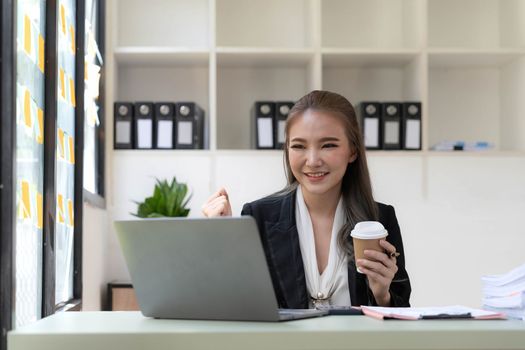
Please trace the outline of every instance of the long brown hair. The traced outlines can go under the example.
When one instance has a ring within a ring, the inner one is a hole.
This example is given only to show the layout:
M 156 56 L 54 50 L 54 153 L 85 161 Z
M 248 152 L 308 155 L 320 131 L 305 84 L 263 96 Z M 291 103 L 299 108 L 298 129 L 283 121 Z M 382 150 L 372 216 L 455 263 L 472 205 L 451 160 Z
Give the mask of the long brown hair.
M 355 111 L 352 104 L 344 97 L 334 92 L 314 90 L 297 101 L 290 111 L 285 125 L 285 135 L 284 160 L 288 184 L 283 192 L 289 192 L 295 190 L 298 184 L 296 179 L 292 172 L 289 160 L 289 133 L 292 122 L 310 109 L 326 112 L 339 119 L 342 123 L 350 148 L 357 156 L 356 160 L 348 165 L 342 181 L 342 195 L 345 206 L 345 222 L 338 234 L 338 244 L 353 260 L 353 251 L 352 244 L 349 238 L 350 232 L 359 221 L 378 220 L 378 210 L 377 205 L 373 198 L 371 183 L 366 158 L 363 138 L 359 128 Z

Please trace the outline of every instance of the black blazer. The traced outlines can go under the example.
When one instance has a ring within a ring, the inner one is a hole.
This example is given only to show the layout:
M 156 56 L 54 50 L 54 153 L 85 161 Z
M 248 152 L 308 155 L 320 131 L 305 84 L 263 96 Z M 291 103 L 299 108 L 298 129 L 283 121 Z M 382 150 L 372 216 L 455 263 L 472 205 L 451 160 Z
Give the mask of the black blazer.
M 279 307 L 284 308 L 308 308 L 309 303 L 304 270 L 295 218 L 295 211 L 296 191 L 284 195 L 267 197 L 244 205 L 241 215 L 248 215 L 254 217 L 257 223 L 270 272 Z M 411 289 L 409 278 L 405 268 L 405 260 L 402 239 L 393 206 L 377 203 L 379 210 L 379 220 L 388 231 L 387 241 L 395 246 L 400 255 L 397 259 L 398 271 L 390 286 L 391 305 L 396 307 L 409 306 L 409 300 Z M 352 305 L 377 305 L 372 293 L 367 284 L 366 276 L 356 271 L 354 260 L 348 263 L 348 280 L 350 296 Z

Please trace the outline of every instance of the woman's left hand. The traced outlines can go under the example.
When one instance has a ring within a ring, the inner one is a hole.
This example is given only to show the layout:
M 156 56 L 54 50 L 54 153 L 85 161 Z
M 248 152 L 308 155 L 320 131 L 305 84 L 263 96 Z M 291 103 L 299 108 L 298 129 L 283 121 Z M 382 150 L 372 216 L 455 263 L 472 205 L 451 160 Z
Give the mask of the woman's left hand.
M 385 240 L 380 240 L 380 245 L 386 252 L 381 252 L 373 250 L 365 250 L 364 253 L 367 259 L 358 259 L 356 262 L 359 270 L 367 276 L 369 282 L 369 286 L 373 294 L 378 305 L 383 306 L 390 306 L 390 298 L 389 287 L 394 277 L 398 270 L 396 256 L 391 257 L 390 254 L 396 252 L 396 248 L 391 244 Z

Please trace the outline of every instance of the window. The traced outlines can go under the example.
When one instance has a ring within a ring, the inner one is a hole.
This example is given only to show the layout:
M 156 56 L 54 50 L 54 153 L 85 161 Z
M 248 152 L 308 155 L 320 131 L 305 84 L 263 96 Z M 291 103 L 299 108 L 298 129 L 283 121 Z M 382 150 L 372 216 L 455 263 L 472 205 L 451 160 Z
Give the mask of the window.
M 58 8 L 57 28 L 56 35 L 58 49 L 56 79 L 58 83 L 57 104 L 56 134 L 55 185 L 56 206 L 55 227 L 55 304 L 62 305 L 74 298 L 73 287 L 74 257 L 76 253 L 74 249 L 75 231 L 75 169 L 76 160 L 75 153 L 75 140 L 76 128 L 81 126 L 76 125 L 75 115 L 77 106 L 75 89 L 76 83 L 76 34 L 77 30 L 76 15 L 76 0 L 59 0 L 57 4 Z
M 103 16 L 103 12 L 104 2 L 97 0 L 86 0 L 85 5 L 86 22 L 84 51 L 85 49 L 85 73 L 84 80 L 85 84 L 84 101 L 84 109 L 85 113 L 84 126 L 84 186 L 86 199 L 96 205 L 104 207 L 104 147 L 103 86 L 101 86 L 101 79 L 103 72 L 103 57 L 104 51 L 103 42 L 103 22 L 100 20 Z
M 14 88 L 15 84 L 15 75 L 12 67 L 14 63 L 14 38 L 13 31 L 15 27 L 15 22 L 13 8 L 5 5 L 5 0 L 1 0 L 0 13 L 0 92 L 0 161 L 2 165 L 0 169 L 0 289 L 0 350 L 6 350 L 7 346 L 5 334 L 7 330 L 11 329 L 13 324 L 12 312 L 14 308 L 12 294 L 14 284 L 13 263 L 13 234 L 12 229 L 15 224 L 14 219 L 15 214 L 13 178 L 14 170 L 14 136 L 15 120 L 13 116 L 16 92 Z
M 86 13 L 97 13 L 95 23 L 102 23 L 103 12 L 95 6 L 105 6 L 96 0 L 22 0 L 18 1 L 0 0 L 1 53 L 0 68 L 0 162 L 0 259 L 0 327 L 0 350 L 6 349 L 6 331 L 25 325 L 60 310 L 68 309 L 70 304 L 81 300 L 83 164 L 83 147 L 85 126 L 84 115 L 86 111 L 84 100 L 86 86 L 84 76 L 85 60 L 87 49 L 85 23 Z M 88 164 L 97 175 L 88 188 L 99 195 L 103 194 L 103 158 L 101 136 L 103 121 L 100 117 L 96 124 L 90 155 L 95 155 L 95 161 Z M 101 98 L 91 94 L 98 108 L 97 116 L 101 115 Z M 92 37 L 102 37 L 103 26 L 95 24 L 97 28 Z M 102 66 L 100 48 L 98 56 L 89 62 Z M 96 9 L 88 12 L 87 7 Z
M 37 0 L 26 0 L 17 2 L 16 29 L 16 86 L 15 177 L 14 187 L 15 203 L 15 236 L 14 240 L 15 256 L 16 285 L 14 326 L 18 327 L 35 321 L 40 318 L 42 309 L 43 238 L 44 151 L 45 78 L 44 71 L 45 54 L 46 2 Z

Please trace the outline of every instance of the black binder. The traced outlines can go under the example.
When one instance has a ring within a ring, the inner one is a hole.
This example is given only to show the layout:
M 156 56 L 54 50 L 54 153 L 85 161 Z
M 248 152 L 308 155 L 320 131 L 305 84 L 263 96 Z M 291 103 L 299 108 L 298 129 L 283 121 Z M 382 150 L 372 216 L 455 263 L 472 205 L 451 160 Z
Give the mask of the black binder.
M 286 120 L 290 111 L 294 104 L 294 102 L 276 102 L 275 113 L 275 123 L 274 127 L 275 143 L 275 149 L 283 149 L 285 142 L 285 128 Z
M 382 104 L 379 102 L 366 101 L 360 103 L 357 108 L 357 112 L 359 116 L 359 120 L 366 149 L 373 150 L 378 150 L 382 148 L 382 130 L 381 126 Z
M 267 101 L 256 101 L 252 111 L 252 118 L 253 124 L 252 131 L 253 139 L 255 143 L 255 148 L 260 149 L 274 149 L 275 145 L 274 122 L 275 124 L 275 103 Z
M 174 140 L 175 130 L 175 104 L 168 102 L 160 102 L 154 104 L 154 111 L 156 136 L 155 138 L 154 147 L 158 149 L 173 149 L 175 144 Z
M 204 119 L 205 115 L 203 109 L 193 102 L 180 102 L 175 105 L 176 112 L 175 115 L 175 120 L 176 124 L 175 128 L 177 132 L 175 137 L 176 143 L 175 149 L 204 149 Z
M 134 145 L 133 144 L 133 138 L 134 134 L 133 131 L 134 127 L 133 118 L 133 104 L 126 102 L 114 102 L 114 149 L 132 149 Z
M 382 139 L 383 149 L 388 150 L 397 150 L 401 149 L 401 119 L 402 109 L 400 103 L 392 102 L 384 102 L 382 110 Z
M 422 129 L 421 120 L 421 102 L 404 102 L 402 108 L 402 129 L 401 127 L 402 135 L 401 139 L 402 141 L 402 148 L 406 150 L 421 150 L 421 127 Z
M 153 107 L 153 103 L 149 102 L 136 102 L 134 106 L 135 138 L 135 149 L 149 149 L 153 148 L 153 141 L 155 138 L 155 133 L 153 115 L 154 112 Z

